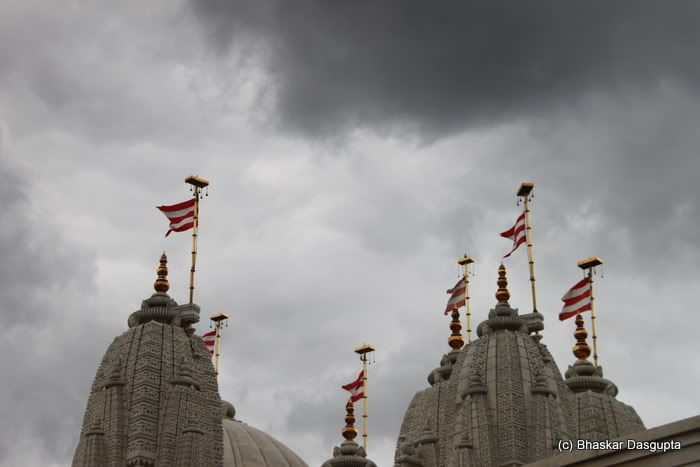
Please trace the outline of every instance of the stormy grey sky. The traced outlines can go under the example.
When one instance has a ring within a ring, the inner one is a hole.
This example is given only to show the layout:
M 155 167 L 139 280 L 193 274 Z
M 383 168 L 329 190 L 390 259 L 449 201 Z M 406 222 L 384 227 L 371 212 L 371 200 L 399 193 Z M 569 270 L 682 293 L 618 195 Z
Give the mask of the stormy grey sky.
M 191 1 L 115 2 L 7 0 L 0 7 L 0 196 L 4 227 L 0 233 L 0 313 L 5 327 L 0 394 L 0 466 L 67 466 L 72 458 L 92 378 L 111 339 L 125 330 L 127 317 L 151 293 L 159 252 L 168 251 L 172 297 L 181 302 L 187 297 L 189 234 L 163 236 L 167 226 L 156 205 L 181 201 L 189 195 L 182 178 L 194 172 L 211 180 L 210 196 L 203 201 L 196 299 L 206 314 L 222 311 L 232 315 L 223 346 L 222 396 L 236 405 L 240 419 L 277 437 L 314 466 L 329 458 L 340 439 L 346 393 L 338 389 L 360 369 L 352 348 L 367 340 L 378 348 L 371 371 L 370 456 L 381 466 L 390 465 L 403 411 L 447 350 L 448 318 L 442 315 L 447 289 L 457 278 L 456 258 L 467 251 L 478 259 L 472 294 L 476 322 L 493 306 L 498 258 L 509 246 L 499 235 L 518 215 L 514 194 L 521 180 L 537 183 L 532 207 L 539 305 L 546 318 L 545 341 L 563 370 L 572 361 L 573 323 L 557 321 L 561 295 L 581 276 L 575 261 L 595 254 L 606 259 L 605 277 L 598 281 L 599 353 L 607 377 L 620 386 L 619 399 L 634 406 L 649 427 L 700 413 L 700 364 L 694 353 L 697 323 L 693 293 L 697 288 L 700 149 L 700 6 L 695 2 L 481 2 Z M 513 306 L 531 311 L 524 249 L 507 261 Z

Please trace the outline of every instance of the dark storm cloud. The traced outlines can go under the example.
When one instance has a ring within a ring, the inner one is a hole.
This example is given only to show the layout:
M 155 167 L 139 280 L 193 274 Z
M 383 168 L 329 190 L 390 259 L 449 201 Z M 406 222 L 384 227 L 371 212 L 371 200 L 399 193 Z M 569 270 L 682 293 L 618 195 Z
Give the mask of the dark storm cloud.
M 210 40 L 221 50 L 257 44 L 275 88 L 278 115 L 284 128 L 305 134 L 321 135 L 347 132 L 358 126 L 381 131 L 399 128 L 420 129 L 423 137 L 429 139 L 478 125 L 572 104 L 593 89 L 615 95 L 620 89 L 647 88 L 666 76 L 694 82 L 699 79 L 700 3 L 687 1 L 649 2 L 630 1 L 556 2 L 544 1 L 394 2 L 284 1 L 278 0 L 256 1 L 203 0 L 191 2 Z
M 21 325 L 37 325 L 53 311 L 49 306 L 51 296 L 59 291 L 69 289 L 77 284 L 91 283 L 94 271 L 88 254 L 66 241 L 52 225 L 51 213 L 32 202 L 28 193 L 28 180 L 16 169 L 8 165 L 3 149 L 2 132 L 0 135 L 0 203 L 3 207 L 0 216 L 3 227 L 0 231 L 0 249 L 2 256 L 0 263 L 0 295 L 2 299 L 0 306 L 0 316 L 6 329 Z
M 80 417 L 79 413 L 84 403 L 75 390 L 75 382 L 91 378 L 83 365 L 73 365 L 80 357 L 85 341 L 71 337 L 70 329 L 82 334 L 85 321 L 69 323 L 64 318 L 77 309 L 82 314 L 95 310 L 90 291 L 94 291 L 94 257 L 71 242 L 55 226 L 51 214 L 31 197 L 31 181 L 17 168 L 8 163 L 7 133 L 0 135 L 0 197 L 2 228 L 0 232 L 0 318 L 3 324 L 3 337 L 0 341 L 0 352 L 4 357 L 0 363 L 0 373 L 4 375 L 0 391 L 0 400 L 4 401 L 0 410 L 0 465 L 39 465 L 46 459 L 65 459 L 73 445 Z M 30 444 L 33 457 L 18 460 L 16 453 Z M 94 335 L 102 337 L 100 329 L 96 326 Z M 69 414 L 57 409 L 56 400 L 63 410 L 68 409 Z M 61 350 L 49 353 L 48 349 Z
M 207 310 L 232 313 L 223 351 L 220 395 L 236 404 L 240 419 L 274 435 L 315 466 L 328 458 L 340 439 L 346 393 L 338 388 L 359 370 L 353 348 L 365 339 L 377 346 L 377 365 L 371 368 L 371 456 L 380 465 L 389 465 L 404 409 L 447 349 L 448 323 L 439 311 L 455 273 L 454 258 L 466 250 L 479 258 L 474 286 L 474 320 L 480 321 L 494 302 L 496 255 L 505 253 L 507 242 L 498 236 L 517 216 L 514 191 L 524 178 L 536 181 L 533 217 L 540 306 L 547 315 L 545 338 L 563 371 L 571 360 L 572 332 L 555 322 L 560 296 L 580 273 L 574 262 L 593 253 L 606 259 L 606 279 L 600 282 L 601 344 L 607 375 L 621 387 L 621 400 L 635 406 L 649 427 L 681 418 L 697 405 L 697 377 L 677 355 L 689 355 L 696 338 L 683 298 L 694 285 L 698 249 L 700 116 L 697 81 L 697 3 L 587 2 L 575 3 L 429 2 L 204 2 L 190 4 L 126 2 L 118 12 L 95 3 L 43 5 L 26 1 L 4 2 L 0 22 L 0 116 L 14 137 L 12 168 L 0 158 L 0 195 L 5 223 L 0 233 L 3 354 L 0 419 L 19 421 L 0 430 L 0 466 L 70 464 L 96 365 L 112 338 L 126 329 L 126 318 L 151 291 L 154 269 L 162 249 L 168 250 L 172 296 L 181 302 L 188 292 L 189 235 L 163 237 L 165 221 L 153 206 L 185 197 L 182 177 L 195 171 L 212 180 L 212 194 L 204 206 L 196 300 Z M 508 262 L 513 305 L 528 312 L 529 296 L 524 250 Z M 258 102 L 285 129 L 311 137 L 294 140 L 248 124 Z M 415 131 L 415 140 L 436 140 L 420 148 L 356 129 Z M 314 144 L 317 136 L 352 134 L 342 148 Z M 275 107 L 249 98 L 261 89 L 277 99 Z M 683 381 L 660 404 L 664 381 Z M 653 345 L 650 355 L 628 360 Z

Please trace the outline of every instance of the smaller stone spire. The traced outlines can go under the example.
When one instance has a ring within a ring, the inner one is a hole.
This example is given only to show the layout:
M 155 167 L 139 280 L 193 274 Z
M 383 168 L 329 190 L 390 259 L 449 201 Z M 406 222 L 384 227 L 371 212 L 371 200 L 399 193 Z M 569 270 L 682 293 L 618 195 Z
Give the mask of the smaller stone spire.
M 157 278 L 154 284 L 154 288 L 156 292 L 166 293 L 169 289 L 169 283 L 167 277 L 168 273 L 167 264 L 167 257 L 164 251 L 163 252 L 160 259 L 160 264 L 157 270 Z
M 359 446 L 354 440 L 357 435 L 357 431 L 354 425 L 355 421 L 353 402 L 349 399 L 346 405 L 346 415 L 345 419 L 346 425 L 341 432 L 345 439 L 340 446 L 335 447 L 333 453 L 333 458 L 328 460 L 322 464 L 322 467 L 376 467 L 376 464 L 369 459 L 363 447 Z
M 498 270 L 499 277 L 497 281 L 498 289 L 495 296 L 499 303 L 503 303 L 508 304 L 508 299 L 510 298 L 510 294 L 507 288 L 508 283 L 506 276 L 506 269 L 503 263 L 501 263 Z
M 346 405 L 346 414 L 345 418 L 346 426 L 342 430 L 342 434 L 345 439 L 349 441 L 353 441 L 356 437 L 358 433 L 354 425 L 356 419 L 354 415 L 354 406 L 351 400 L 349 399 Z
M 122 360 L 118 359 L 113 366 L 111 371 L 107 382 L 104 386 L 105 388 L 109 388 L 117 386 L 125 386 L 125 382 L 122 376 Z
M 591 350 L 586 341 L 588 334 L 584 326 L 584 320 L 580 313 L 576 317 L 575 323 L 577 327 L 573 335 L 576 339 L 576 343 L 572 350 L 574 355 L 578 360 L 582 361 L 586 361 L 591 354 Z
M 603 371 L 601 366 L 595 367 L 587 358 L 591 355 L 591 350 L 586 341 L 586 338 L 588 334 L 584 326 L 584 320 L 581 314 L 576 316 L 576 328 L 574 335 L 577 341 L 572 350 L 574 355 L 578 359 L 568 369 L 565 374 L 565 382 L 570 389 L 576 393 L 590 391 L 607 394 L 612 397 L 616 396 L 618 392 L 617 386 L 612 382 L 603 377 Z
M 196 390 L 200 390 L 200 385 L 199 381 L 195 378 L 195 374 L 194 369 L 191 363 L 183 356 L 181 359 L 179 367 L 177 371 L 176 377 L 172 379 L 171 384 L 176 385 L 191 387 L 195 388 Z

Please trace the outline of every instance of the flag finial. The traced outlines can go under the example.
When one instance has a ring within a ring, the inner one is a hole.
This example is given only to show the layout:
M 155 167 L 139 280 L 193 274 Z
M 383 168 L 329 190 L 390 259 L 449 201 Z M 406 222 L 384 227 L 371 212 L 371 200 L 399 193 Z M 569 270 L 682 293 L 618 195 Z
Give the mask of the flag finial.
M 346 404 L 346 414 L 345 419 L 346 425 L 341 432 L 344 438 L 350 441 L 353 441 L 357 435 L 357 430 L 354 425 L 355 421 L 354 410 L 354 406 L 351 400 L 349 399 Z
M 169 283 L 167 277 L 168 272 L 167 265 L 167 257 L 164 250 L 160 259 L 160 264 L 157 270 L 157 278 L 154 284 L 154 288 L 156 292 L 160 292 L 164 293 L 169 290 Z
M 510 294 L 507 288 L 508 283 L 506 276 L 506 269 L 503 263 L 501 263 L 498 270 L 499 277 L 497 281 L 498 289 L 495 296 L 498 301 L 507 303 L 509 298 L 510 298 Z
M 579 313 L 576 317 L 575 325 L 577 326 L 573 336 L 576 338 L 576 343 L 572 350 L 574 355 L 578 359 L 585 362 L 592 352 L 586 341 L 588 334 L 584 326 L 584 321 L 582 316 Z
M 448 344 L 453 350 L 457 350 L 461 349 L 464 345 L 464 339 L 460 332 L 462 327 L 459 318 L 459 313 L 457 309 L 453 309 L 451 316 L 452 316 L 452 320 L 450 324 L 450 328 L 452 332 L 448 339 Z

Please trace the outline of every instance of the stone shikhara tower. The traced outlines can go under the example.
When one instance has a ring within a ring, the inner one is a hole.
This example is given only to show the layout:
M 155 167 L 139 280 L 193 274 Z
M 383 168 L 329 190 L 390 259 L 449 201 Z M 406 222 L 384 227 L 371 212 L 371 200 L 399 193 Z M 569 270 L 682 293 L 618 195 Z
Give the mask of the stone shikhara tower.
M 520 314 L 509 305 L 505 266 L 501 265 L 498 278 L 497 304 L 477 329 L 478 339 L 443 356 L 439 367 L 427 376 L 430 387 L 416 394 L 410 404 L 404 418 L 398 440 L 395 461 L 398 467 L 424 467 L 519 466 L 558 454 L 558 440 L 588 439 L 593 440 L 613 439 L 644 430 L 644 425 L 634 409 L 616 399 L 617 387 L 602 376 L 602 367 L 596 367 L 587 360 L 590 350 L 585 342 L 586 333 L 580 319 L 575 335 L 578 340 L 573 352 L 577 359 L 563 377 L 538 332 L 544 328 L 541 313 Z
M 79 442 L 73 461 L 72 467 L 163 466 L 183 467 L 187 466 L 220 467 L 223 460 L 222 405 L 213 366 L 207 350 L 200 337 L 194 335 L 193 324 L 199 321 L 199 307 L 194 304 L 179 305 L 168 296 L 167 259 L 164 253 L 160 261 L 154 294 L 142 302 L 141 309 L 131 314 L 128 320 L 129 330 L 114 339 L 103 357 L 91 389 Z

